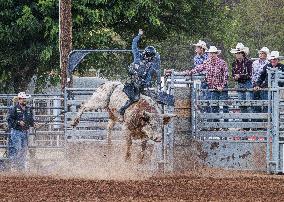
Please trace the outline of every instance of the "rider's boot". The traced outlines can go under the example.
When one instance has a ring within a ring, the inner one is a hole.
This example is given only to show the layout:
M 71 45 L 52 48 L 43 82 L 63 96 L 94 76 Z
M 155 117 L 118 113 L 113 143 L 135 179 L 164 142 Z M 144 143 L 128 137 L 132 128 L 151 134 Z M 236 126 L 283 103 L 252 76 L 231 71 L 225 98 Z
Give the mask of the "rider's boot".
M 127 102 L 118 110 L 119 116 L 120 114 L 119 118 L 118 118 L 120 122 L 123 122 L 124 120 L 124 114 L 126 109 L 132 104 L 133 104 L 133 101 L 129 100 L 127 100 Z

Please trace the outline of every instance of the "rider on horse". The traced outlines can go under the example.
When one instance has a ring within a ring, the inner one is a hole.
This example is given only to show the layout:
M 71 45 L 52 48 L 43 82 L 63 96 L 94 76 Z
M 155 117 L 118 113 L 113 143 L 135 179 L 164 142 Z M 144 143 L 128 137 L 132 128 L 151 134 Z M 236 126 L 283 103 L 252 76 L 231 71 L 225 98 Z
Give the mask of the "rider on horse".
M 154 76 L 156 81 L 157 90 L 160 91 L 161 89 L 160 63 L 160 55 L 153 46 L 147 46 L 141 54 L 138 49 L 138 43 L 140 39 L 144 32 L 140 29 L 138 35 L 133 39 L 132 44 L 132 50 L 134 61 L 129 67 L 129 71 L 130 81 L 125 84 L 123 91 L 125 92 L 129 99 L 119 110 L 120 115 L 123 117 L 126 109 L 132 104 L 140 99 L 140 93 L 144 94 L 149 95 L 149 88 L 153 86 L 154 80 Z

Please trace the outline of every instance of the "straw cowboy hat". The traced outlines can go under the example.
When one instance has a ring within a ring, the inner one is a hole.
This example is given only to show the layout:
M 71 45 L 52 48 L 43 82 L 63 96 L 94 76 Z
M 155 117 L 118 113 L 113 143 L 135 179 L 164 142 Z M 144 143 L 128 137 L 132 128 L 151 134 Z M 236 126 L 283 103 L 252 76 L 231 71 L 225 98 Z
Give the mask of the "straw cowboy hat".
M 231 49 L 231 51 L 230 52 L 234 54 L 236 53 L 243 52 L 247 55 L 249 54 L 249 48 L 244 46 L 242 43 L 239 43 L 237 44 L 235 49 Z
M 208 50 L 208 49 L 205 42 L 201 40 L 199 40 L 198 43 L 192 45 L 200 47 L 206 50 Z
M 257 52 L 259 53 L 263 52 L 267 55 L 271 54 L 270 53 L 270 51 L 267 47 L 263 47 Z
M 219 50 L 214 46 L 210 46 L 209 50 L 205 51 L 208 53 L 215 53 L 220 54 L 221 52 L 221 50 Z
M 31 97 L 31 95 L 28 95 L 24 92 L 19 92 L 17 96 L 18 98 L 27 99 Z
M 277 51 L 272 51 L 268 57 L 268 60 L 276 59 L 280 59 L 278 58 L 281 57 L 279 52 Z

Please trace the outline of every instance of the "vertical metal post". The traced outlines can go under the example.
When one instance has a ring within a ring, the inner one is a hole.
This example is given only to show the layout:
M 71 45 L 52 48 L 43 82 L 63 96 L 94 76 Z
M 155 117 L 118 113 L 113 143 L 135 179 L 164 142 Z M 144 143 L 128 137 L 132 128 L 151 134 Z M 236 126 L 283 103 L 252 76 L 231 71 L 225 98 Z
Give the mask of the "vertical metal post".
M 68 109 L 67 102 L 68 97 L 67 90 L 69 89 L 65 88 L 64 89 L 64 113 L 65 111 L 64 116 L 64 144 L 66 148 L 67 134 L 67 118 L 66 114 Z
M 60 96 L 55 96 L 53 100 L 53 108 L 54 106 L 53 113 L 54 118 L 55 116 L 54 120 L 54 124 L 53 129 L 55 129 L 55 131 L 58 131 L 60 129 L 61 125 L 60 122 L 61 124 L 60 110 L 61 112 L 60 106 L 61 108 L 61 100 Z M 59 147 L 60 145 L 60 135 L 58 135 L 60 134 L 56 135 L 56 146 Z
M 194 92 L 194 87 L 193 82 L 190 86 L 191 98 L 190 97 L 191 111 L 191 138 L 195 137 L 196 135 L 196 121 L 195 116 L 196 118 L 195 114 L 196 112 L 195 108 L 196 104 L 195 102 L 196 98 L 195 90 Z
M 271 92 L 272 88 L 271 83 L 271 72 L 272 71 L 268 70 L 268 119 L 267 138 L 266 156 L 267 168 L 267 172 L 270 173 L 270 169 L 271 153 L 271 142 L 272 134 L 274 129 L 272 124 L 271 122 L 271 118 L 272 100 Z
M 166 159 L 166 162 L 165 171 L 169 171 L 169 172 L 173 171 L 174 167 L 174 126 L 173 122 L 171 122 L 167 125 L 164 138 L 164 159 Z M 174 71 L 172 68 L 172 73 L 170 79 L 171 79 L 169 93 L 173 95 L 174 95 L 174 82 L 175 74 L 174 76 Z M 167 112 L 169 113 L 173 113 L 174 111 L 174 107 L 172 106 L 167 106 Z
M 279 172 L 280 168 L 280 160 L 279 140 L 279 113 L 280 93 L 278 83 L 279 77 L 278 70 L 276 70 L 275 74 L 275 78 L 274 87 L 278 88 L 276 90 L 274 100 L 275 98 L 275 106 L 274 108 L 275 112 L 273 116 L 274 116 L 275 131 L 273 139 L 273 158 L 276 162 L 276 172 Z
M 272 161 L 270 161 L 268 169 L 269 172 L 278 173 L 280 170 L 280 163 L 279 165 L 280 160 L 280 156 L 279 151 L 280 153 L 279 144 L 279 94 L 278 79 L 279 75 L 278 74 L 278 69 L 277 71 L 273 70 L 270 71 L 274 71 L 268 76 L 271 76 L 272 90 L 271 97 L 272 95 L 272 131 L 271 135 L 272 141 L 271 149 L 272 157 Z M 274 74 L 274 79 L 272 79 L 272 75 Z

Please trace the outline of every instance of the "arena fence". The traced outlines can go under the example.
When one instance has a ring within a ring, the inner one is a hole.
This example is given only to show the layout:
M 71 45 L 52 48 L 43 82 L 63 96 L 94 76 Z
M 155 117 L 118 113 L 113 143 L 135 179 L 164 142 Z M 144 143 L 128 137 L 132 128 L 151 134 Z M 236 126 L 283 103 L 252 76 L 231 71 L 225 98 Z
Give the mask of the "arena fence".
M 60 94 L 34 94 L 29 100 L 29 104 L 32 108 L 34 115 L 35 122 L 38 126 L 37 129 L 33 128 L 30 131 L 29 140 L 28 138 L 29 150 L 28 155 L 29 163 L 36 164 L 43 160 L 46 161 L 49 152 L 56 152 L 62 151 L 65 145 L 64 130 L 64 97 Z M 10 132 L 8 128 L 7 121 L 7 115 L 9 108 L 13 106 L 16 102 L 16 95 L 10 94 L 1 94 L 0 97 L 1 102 L 0 107 L 0 124 L 1 128 L 0 132 L 1 156 L 2 166 L 6 166 L 9 159 L 9 136 Z
M 284 88 L 278 86 L 279 82 L 284 82 L 284 74 L 277 71 L 270 70 L 269 78 L 268 96 L 269 100 L 239 100 L 236 93 L 243 89 L 228 88 L 224 90 L 224 99 L 216 100 L 210 100 L 204 99 L 204 94 L 209 93 L 201 88 L 201 76 L 190 77 L 186 76 L 181 73 L 176 72 L 169 77 L 165 78 L 164 90 L 175 96 L 175 107 L 163 106 L 164 112 L 177 114 L 177 118 L 164 128 L 163 144 L 158 145 L 155 150 L 157 157 L 156 167 L 161 167 L 166 171 L 171 171 L 192 165 L 192 153 L 197 154 L 200 162 L 210 167 L 216 167 L 245 170 L 265 170 L 270 173 L 276 173 L 283 172 L 283 158 L 284 116 L 283 111 L 284 103 L 283 96 Z M 58 160 L 58 156 L 64 157 L 67 143 L 78 143 L 86 142 L 91 143 L 106 144 L 106 129 L 108 122 L 108 115 L 106 111 L 99 111 L 87 112 L 83 115 L 79 124 L 75 129 L 70 126 L 70 122 L 75 116 L 81 104 L 85 101 L 95 92 L 96 88 L 66 88 L 65 93 L 56 95 L 42 94 L 31 95 L 30 104 L 33 108 L 35 119 L 40 127 L 32 130 L 29 140 L 29 163 L 36 165 L 40 168 L 47 160 L 51 162 Z M 13 99 L 15 95 L 6 95 L 0 95 L 0 166 L 8 159 L 9 149 L 8 139 L 9 135 L 6 118 L 8 108 L 13 105 Z M 114 129 L 114 141 L 118 144 L 122 143 L 121 134 L 121 127 L 119 123 Z M 211 109 L 216 106 L 219 111 L 214 113 L 207 109 Z M 248 111 L 242 113 L 242 107 L 247 107 Z M 257 107 L 263 111 L 257 113 L 254 111 Z M 246 93 L 252 93 L 252 89 L 247 89 Z M 54 152 L 54 156 L 50 159 L 50 152 Z
M 174 170 L 178 165 L 174 156 L 178 146 L 184 143 L 186 139 L 196 140 L 200 144 L 202 149 L 197 149 L 200 157 L 200 161 L 208 166 L 234 169 L 265 170 L 270 173 L 276 173 L 283 172 L 283 123 L 282 125 L 283 117 L 283 101 L 282 92 L 284 88 L 278 86 L 279 82 L 283 81 L 284 75 L 276 70 L 269 70 L 269 84 L 268 89 L 261 89 L 268 92 L 268 100 L 241 100 L 237 98 L 238 92 L 243 92 L 252 97 L 253 93 L 253 89 L 245 89 L 225 88 L 223 92 L 219 94 L 220 97 L 213 99 L 208 99 L 208 92 L 213 90 L 201 89 L 203 77 L 189 77 L 181 73 L 175 72 L 169 77 L 165 78 L 165 90 L 174 95 L 176 99 L 176 106 L 173 110 L 178 116 L 175 124 L 175 128 L 170 127 L 167 133 L 171 140 L 170 154 L 172 161 L 171 165 Z M 187 145 L 192 147 L 194 145 Z

